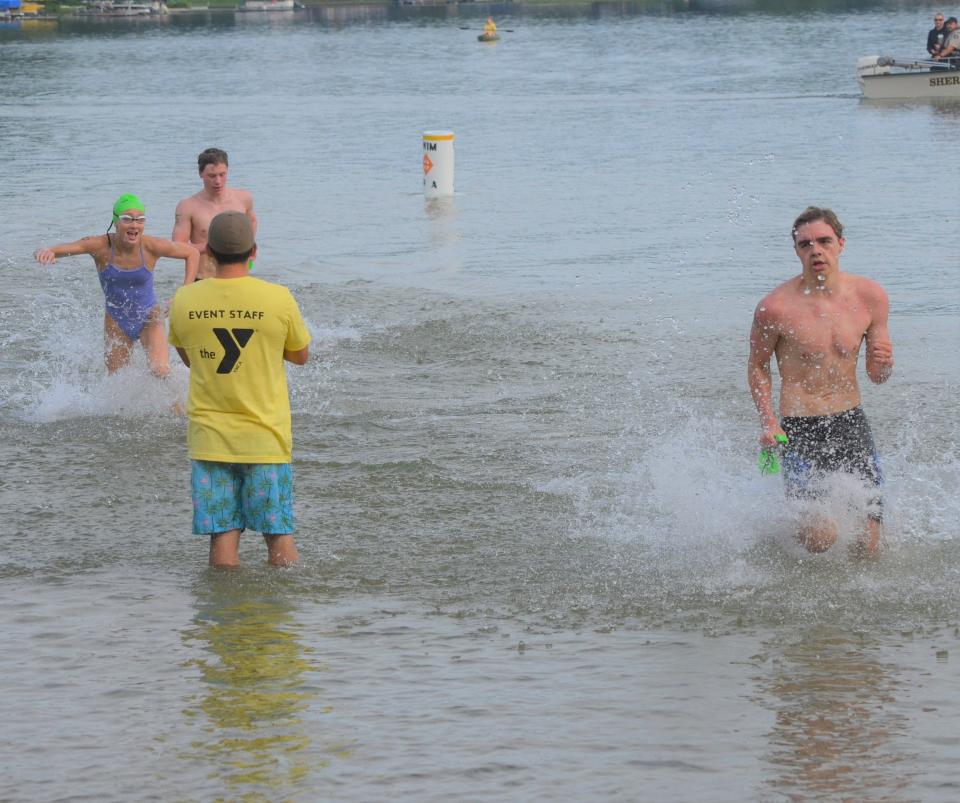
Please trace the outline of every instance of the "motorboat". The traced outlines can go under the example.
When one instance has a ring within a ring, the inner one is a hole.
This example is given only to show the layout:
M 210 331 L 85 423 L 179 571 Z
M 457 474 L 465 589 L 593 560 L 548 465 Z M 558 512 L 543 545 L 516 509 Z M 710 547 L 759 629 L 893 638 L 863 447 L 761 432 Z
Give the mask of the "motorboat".
M 147 16 L 158 13 L 162 13 L 159 8 L 159 4 L 139 2 L 132 2 L 129 0 L 120 0 L 120 2 L 114 2 L 108 7 L 104 9 L 104 14 L 110 16 Z
M 294 0 L 242 0 L 236 10 L 242 12 L 267 12 L 294 11 L 296 5 Z
M 886 56 L 869 56 L 858 59 L 856 68 L 857 80 L 866 99 L 960 99 L 960 70 L 950 68 L 945 63 L 924 59 L 916 60 L 902 59 Z
M 105 0 L 92 3 L 77 13 L 101 17 L 142 17 L 154 15 L 166 15 L 168 11 L 166 4 L 160 0 Z

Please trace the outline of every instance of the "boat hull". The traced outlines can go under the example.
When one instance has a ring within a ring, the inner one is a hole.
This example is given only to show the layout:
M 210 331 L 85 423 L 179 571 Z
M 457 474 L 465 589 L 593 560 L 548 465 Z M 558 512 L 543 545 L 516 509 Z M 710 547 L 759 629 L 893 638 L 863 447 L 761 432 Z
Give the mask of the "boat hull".
M 864 97 L 871 99 L 960 99 L 960 71 L 940 71 L 864 76 L 859 79 Z

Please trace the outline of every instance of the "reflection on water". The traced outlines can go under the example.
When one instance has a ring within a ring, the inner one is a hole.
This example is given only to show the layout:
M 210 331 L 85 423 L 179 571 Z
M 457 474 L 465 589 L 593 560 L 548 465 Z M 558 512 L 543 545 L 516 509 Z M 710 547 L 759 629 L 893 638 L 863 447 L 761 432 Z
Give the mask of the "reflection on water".
M 208 657 L 190 661 L 200 669 L 203 685 L 198 703 L 184 710 L 185 716 L 206 716 L 208 738 L 192 746 L 211 764 L 225 787 L 245 797 L 254 789 L 272 799 L 302 787 L 312 767 L 320 769 L 326 762 L 311 750 L 311 730 L 316 733 L 316 723 L 305 723 L 305 716 L 317 694 L 306 676 L 320 669 L 309 658 L 310 649 L 303 644 L 292 607 L 286 600 L 260 595 L 248 587 L 231 585 L 231 578 L 210 577 L 211 587 L 201 589 L 194 626 L 184 633 L 185 642 L 208 653 Z M 319 713 L 329 713 L 329 707 L 319 709 Z
M 860 106 L 871 113 L 884 114 L 896 113 L 901 114 L 906 109 L 930 109 L 935 114 L 948 119 L 960 117 L 960 101 L 946 98 L 940 99 L 931 98 L 919 99 L 871 99 L 861 98 Z
M 767 690 L 775 697 L 776 721 L 769 738 L 774 747 L 767 759 L 778 773 L 771 786 L 792 799 L 895 799 L 891 794 L 911 786 L 914 774 L 908 769 L 917 757 L 906 755 L 900 747 L 901 737 L 906 735 L 909 727 L 904 717 L 889 710 L 897 700 L 898 668 L 878 662 L 870 653 L 877 647 L 835 629 L 822 627 L 804 633 L 800 641 L 783 648 Z

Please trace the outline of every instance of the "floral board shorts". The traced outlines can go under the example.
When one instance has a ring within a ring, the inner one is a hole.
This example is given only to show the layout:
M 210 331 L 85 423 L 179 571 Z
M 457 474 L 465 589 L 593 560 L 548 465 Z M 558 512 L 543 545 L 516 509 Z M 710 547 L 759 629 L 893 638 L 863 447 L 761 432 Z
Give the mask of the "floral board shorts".
M 249 529 L 268 535 L 291 534 L 294 530 L 293 499 L 293 472 L 291 464 L 247 464 L 192 460 L 191 478 L 193 510 L 193 533 L 198 534 L 216 534 L 235 529 Z

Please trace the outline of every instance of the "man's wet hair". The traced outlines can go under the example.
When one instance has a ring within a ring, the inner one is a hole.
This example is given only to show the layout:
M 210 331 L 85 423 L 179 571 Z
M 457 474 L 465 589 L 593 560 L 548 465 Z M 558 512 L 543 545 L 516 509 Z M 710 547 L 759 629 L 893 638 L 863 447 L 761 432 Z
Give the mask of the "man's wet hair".
M 805 209 L 796 219 L 793 224 L 791 231 L 792 240 L 796 241 L 797 230 L 801 227 L 807 224 L 818 221 L 822 221 L 828 224 L 833 230 L 838 240 L 843 237 L 843 226 L 834 212 L 830 209 L 811 206 Z
M 198 172 L 202 174 L 206 166 L 222 164 L 228 167 L 228 155 L 224 150 L 217 148 L 208 148 L 199 154 L 198 159 Z

